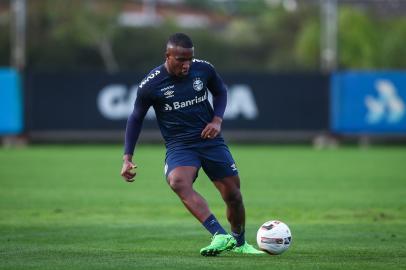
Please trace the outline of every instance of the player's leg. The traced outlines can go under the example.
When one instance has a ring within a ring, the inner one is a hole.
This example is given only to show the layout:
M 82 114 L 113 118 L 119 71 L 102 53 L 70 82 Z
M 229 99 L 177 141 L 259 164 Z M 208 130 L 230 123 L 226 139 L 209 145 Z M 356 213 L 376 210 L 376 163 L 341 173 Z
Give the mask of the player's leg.
M 245 210 L 240 189 L 240 180 L 238 175 L 235 175 L 212 181 L 216 187 L 219 191 L 223 199 L 226 204 L 227 210 L 227 217 L 230 223 L 233 237 L 236 239 L 236 246 L 233 250 L 234 252 L 248 254 L 261 254 L 265 253 L 256 249 L 245 241 Z
M 242 237 L 245 230 L 245 210 L 243 202 L 242 195 L 240 189 L 240 180 L 238 175 L 225 177 L 221 179 L 217 179 L 213 181 L 214 184 L 219 191 L 226 205 L 226 210 L 227 218 L 231 226 L 231 229 L 234 235 L 241 235 Z M 241 242 L 236 244 L 242 244 L 242 243 Z M 236 241 L 238 242 L 238 237 Z M 240 240 L 243 241 L 244 239 Z
M 236 166 L 228 147 L 224 144 L 221 144 L 215 147 L 208 148 L 202 152 L 202 167 L 219 191 L 226 205 L 226 213 L 231 226 L 232 234 L 236 241 L 236 247 L 232 250 L 241 253 L 258 254 L 262 254 L 263 252 L 257 250 L 250 245 L 245 240 L 245 210 L 242 195 L 240 189 L 240 180 Z
M 208 207 L 207 203 L 203 197 L 193 189 L 193 183 L 195 179 L 197 174 L 198 168 L 191 166 L 180 166 L 175 168 L 169 173 L 167 177 L 167 181 L 172 190 L 176 193 L 182 202 L 185 206 L 190 212 L 196 218 L 202 223 L 211 215 L 211 213 Z
M 199 160 L 195 151 L 191 149 L 176 149 L 176 151 L 171 150 L 167 152 L 166 158 L 165 173 L 167 177 L 167 181 L 171 188 L 179 197 L 185 206 L 202 224 L 213 236 L 211 244 L 200 251 L 201 254 L 207 256 L 214 256 L 225 250 L 229 250 L 235 246 L 233 237 L 226 233 L 226 232 L 211 212 L 205 199 L 197 192 L 193 188 L 193 184 L 197 176 L 198 171 L 201 165 Z
M 202 167 L 205 172 L 213 182 L 216 187 L 219 191 L 226 205 L 227 211 L 227 217 L 230 223 L 232 232 L 239 234 L 244 233 L 245 221 L 245 211 L 242 196 L 240 190 L 240 180 L 234 160 L 227 146 L 223 142 L 216 145 L 200 149 L 200 154 Z
M 207 204 L 203 197 L 193 189 L 193 184 L 198 174 L 198 170 L 200 169 L 201 165 L 198 155 L 193 148 L 184 148 L 179 147 L 173 148 L 167 150 L 165 162 L 165 173 L 168 183 L 171 188 L 178 196 L 187 209 L 203 224 L 211 214 Z
M 235 244 L 232 236 L 226 233 L 226 232 L 211 212 L 205 199 L 197 192 L 193 188 L 193 183 L 196 177 L 198 168 L 191 166 L 181 166 L 175 168 L 168 174 L 167 179 L 168 183 L 172 189 L 179 197 L 185 206 L 203 225 L 213 236 L 212 241 L 209 246 L 205 247 L 200 250 L 200 253 L 205 256 L 215 256 L 225 250 L 229 250 L 233 248 Z

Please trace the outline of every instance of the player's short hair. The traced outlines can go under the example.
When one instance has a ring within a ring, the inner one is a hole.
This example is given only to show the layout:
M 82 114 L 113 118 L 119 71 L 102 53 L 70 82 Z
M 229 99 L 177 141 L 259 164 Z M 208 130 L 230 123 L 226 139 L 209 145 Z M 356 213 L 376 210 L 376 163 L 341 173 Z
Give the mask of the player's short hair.
M 193 43 L 190 37 L 187 35 L 183 33 L 176 33 L 172 35 L 171 35 L 168 40 L 167 45 L 171 44 L 171 45 L 175 46 L 179 46 L 183 48 L 194 48 Z

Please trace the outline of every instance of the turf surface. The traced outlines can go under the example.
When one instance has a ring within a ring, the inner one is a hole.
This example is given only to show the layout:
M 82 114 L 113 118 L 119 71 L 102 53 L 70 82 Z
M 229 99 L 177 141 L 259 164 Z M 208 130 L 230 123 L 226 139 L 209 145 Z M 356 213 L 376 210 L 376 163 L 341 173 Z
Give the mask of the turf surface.
M 163 163 L 164 149 L 160 146 L 141 146 L 137 150 L 138 176 L 136 182 L 129 184 L 120 179 L 122 146 L 38 146 L 21 149 L 0 149 L 0 269 L 251 269 L 403 269 L 406 265 L 406 147 L 341 148 L 334 150 L 315 150 L 309 147 L 269 146 L 242 146 L 232 145 L 231 149 L 239 167 L 247 216 L 247 240 L 254 244 L 257 227 L 269 219 L 281 219 L 291 227 L 294 242 L 287 252 L 280 256 L 243 256 L 227 252 L 215 258 L 201 257 L 198 250 L 210 242 L 208 233 L 193 219 L 167 185 L 163 177 Z M 210 181 L 201 172 L 195 188 L 205 196 L 216 216 L 227 227 L 223 203 Z

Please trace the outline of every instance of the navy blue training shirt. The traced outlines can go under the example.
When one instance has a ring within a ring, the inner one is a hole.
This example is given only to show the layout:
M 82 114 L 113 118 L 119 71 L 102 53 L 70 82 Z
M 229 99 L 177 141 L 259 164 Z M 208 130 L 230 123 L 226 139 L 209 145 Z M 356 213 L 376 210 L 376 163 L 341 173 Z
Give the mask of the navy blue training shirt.
M 133 154 L 134 150 L 141 128 L 143 120 L 150 106 L 154 108 L 159 126 L 167 148 L 180 144 L 189 143 L 202 142 L 201 133 L 207 124 L 211 122 L 214 116 L 222 118 L 226 107 L 227 99 L 227 93 L 225 85 L 211 64 L 202 60 L 194 59 L 190 67 L 188 75 L 184 77 L 179 77 L 169 74 L 165 68 L 164 64 L 154 69 L 143 79 L 139 85 L 133 111 L 128 118 L 125 139 L 125 154 Z M 213 109 L 208 100 L 208 90 L 213 94 Z

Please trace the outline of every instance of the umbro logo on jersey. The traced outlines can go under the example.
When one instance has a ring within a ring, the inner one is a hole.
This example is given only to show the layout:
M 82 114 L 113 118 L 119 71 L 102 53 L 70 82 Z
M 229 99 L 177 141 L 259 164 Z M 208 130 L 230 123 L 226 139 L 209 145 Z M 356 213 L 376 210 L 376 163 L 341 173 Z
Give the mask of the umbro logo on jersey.
M 172 90 L 167 90 L 164 94 L 165 98 L 169 98 L 174 97 L 174 91 Z
M 201 91 L 202 90 L 204 85 L 200 78 L 195 78 L 193 82 L 193 86 L 194 90 L 199 91 Z

